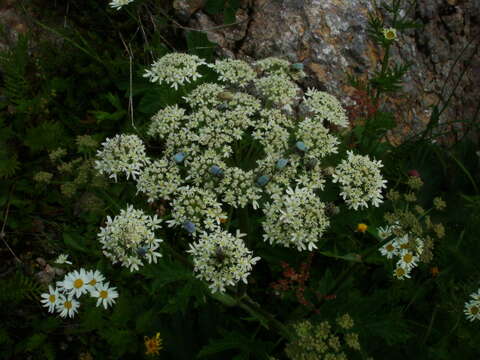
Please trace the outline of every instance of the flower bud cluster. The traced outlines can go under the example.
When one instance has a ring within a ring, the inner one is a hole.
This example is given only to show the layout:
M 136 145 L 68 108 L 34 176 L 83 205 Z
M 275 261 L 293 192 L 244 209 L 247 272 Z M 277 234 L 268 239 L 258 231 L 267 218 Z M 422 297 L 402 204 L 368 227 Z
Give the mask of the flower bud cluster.
M 286 345 L 285 352 L 288 359 L 295 360 L 313 360 L 317 359 L 340 360 L 347 360 L 347 354 L 353 350 L 360 351 L 361 349 L 357 333 L 350 331 L 353 326 L 353 321 L 347 313 L 341 318 L 337 319 L 338 328 L 336 328 L 327 321 L 315 324 L 308 320 L 303 320 L 292 325 L 295 335 L 295 339 Z M 346 320 L 350 320 L 347 324 Z

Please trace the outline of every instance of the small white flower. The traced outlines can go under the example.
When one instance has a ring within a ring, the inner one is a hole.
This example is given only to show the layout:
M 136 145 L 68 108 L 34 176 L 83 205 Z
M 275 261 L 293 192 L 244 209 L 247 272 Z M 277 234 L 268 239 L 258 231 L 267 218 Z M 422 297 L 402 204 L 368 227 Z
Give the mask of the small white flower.
M 89 287 L 88 285 L 89 279 L 85 270 L 85 269 L 81 268 L 80 271 L 75 270 L 67 274 L 64 279 L 62 283 L 63 288 L 67 294 L 72 296 L 79 297 L 88 291 Z
M 480 302 L 480 289 L 478 289 L 478 290 L 470 295 L 470 296 L 473 300 L 478 301 Z
M 400 280 L 404 280 L 406 278 L 411 278 L 410 274 L 410 270 L 400 266 L 397 266 L 393 273 L 394 277 Z
M 388 237 L 392 235 L 392 227 L 388 226 L 383 227 L 379 227 L 377 228 L 378 236 L 383 240 L 387 239 Z
M 60 254 L 54 262 L 57 264 L 70 264 L 71 266 L 72 262 L 70 261 L 68 261 L 68 254 Z
M 105 278 L 101 272 L 97 270 L 91 270 L 86 273 L 87 277 L 87 285 L 89 286 L 89 290 L 90 292 L 94 291 L 97 286 L 105 281 Z
M 394 256 L 398 254 L 398 246 L 394 240 L 391 240 L 381 247 L 379 250 L 383 256 L 384 256 L 388 259 L 392 259 L 393 257 Z
M 135 0 L 113 0 L 109 3 L 110 7 L 111 7 L 117 10 L 119 10 L 124 6 L 134 1 Z
M 50 284 L 49 286 L 49 291 L 50 292 L 41 294 L 42 299 L 41 301 L 44 307 L 48 307 L 48 312 L 53 313 L 59 301 L 59 297 L 60 295 L 59 290 L 55 288 L 55 290 Z
M 73 318 L 74 316 L 78 311 L 80 304 L 77 300 L 73 299 L 73 296 L 69 295 L 70 296 L 65 296 L 60 294 L 58 302 L 56 308 L 59 313 L 61 317 L 67 317 Z
M 465 313 L 467 319 L 471 321 L 478 320 L 480 320 L 480 302 L 477 300 L 472 300 L 469 302 L 465 303 L 464 313 Z
M 397 33 L 397 32 L 395 28 L 384 28 L 383 30 L 383 34 L 385 38 L 386 39 L 390 41 L 398 40 Z
M 100 304 L 104 304 L 103 305 L 106 310 L 108 305 L 109 306 L 115 303 L 115 299 L 119 296 L 117 291 L 115 287 L 109 287 L 109 282 L 107 282 L 104 284 L 97 285 L 96 290 L 92 291 L 91 296 L 97 298 L 97 302 L 96 304 L 97 308 Z
M 401 250 L 399 254 L 399 259 L 397 263 L 397 266 L 406 269 L 410 271 L 416 266 L 418 261 L 418 257 L 416 256 L 410 251 L 406 249 Z

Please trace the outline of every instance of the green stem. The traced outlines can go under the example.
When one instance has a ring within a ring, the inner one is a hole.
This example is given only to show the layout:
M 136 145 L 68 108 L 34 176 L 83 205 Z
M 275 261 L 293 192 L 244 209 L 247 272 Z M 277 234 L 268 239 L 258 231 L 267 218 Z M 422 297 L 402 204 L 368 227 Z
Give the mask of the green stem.
M 276 330 L 281 336 L 290 341 L 293 337 L 288 328 L 279 321 L 271 314 L 263 309 L 246 294 L 239 299 L 227 292 L 214 294 L 209 292 L 210 297 L 229 307 L 238 306 L 242 308 L 248 312 L 262 324 L 269 329 L 271 328 Z M 170 251 L 173 256 L 190 269 L 193 267 L 190 261 L 180 254 L 171 246 L 168 243 L 164 242 L 163 247 Z

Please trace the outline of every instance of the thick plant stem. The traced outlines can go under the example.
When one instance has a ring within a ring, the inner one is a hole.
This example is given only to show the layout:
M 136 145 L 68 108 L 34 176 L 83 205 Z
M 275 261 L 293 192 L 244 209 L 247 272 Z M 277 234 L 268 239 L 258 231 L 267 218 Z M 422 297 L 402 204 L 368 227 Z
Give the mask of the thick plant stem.
M 273 315 L 262 308 L 246 294 L 238 298 L 232 295 L 227 292 L 223 293 L 214 293 L 209 292 L 210 297 L 229 307 L 238 306 L 245 310 L 255 318 L 262 324 L 269 329 L 273 329 L 284 338 L 288 340 L 292 340 L 292 335 L 286 326 L 276 319 Z M 190 269 L 192 269 L 192 265 L 190 261 L 179 253 L 172 247 L 168 243 L 163 243 L 164 248 L 168 249 L 174 257 Z

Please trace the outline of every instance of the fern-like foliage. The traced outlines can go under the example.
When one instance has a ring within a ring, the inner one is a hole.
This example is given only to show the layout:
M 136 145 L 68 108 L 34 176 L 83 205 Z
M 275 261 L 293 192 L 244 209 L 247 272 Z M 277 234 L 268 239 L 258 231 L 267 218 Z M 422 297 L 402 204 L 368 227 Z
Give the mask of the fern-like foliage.
M 28 38 L 25 36 L 20 36 L 16 45 L 7 50 L 0 52 L 0 69 L 2 74 L 4 91 L 8 101 L 16 106 L 17 106 L 17 111 L 23 111 L 27 109 L 29 100 L 29 86 L 26 78 L 28 62 L 29 62 L 28 45 Z
M 25 275 L 18 271 L 13 275 L 6 279 L 0 281 L 0 289 L 3 289 L 0 293 L 0 304 L 6 304 L 10 305 L 13 303 L 18 303 L 26 299 L 33 301 L 37 301 L 38 297 L 41 292 L 41 285 L 36 281 L 30 277 L 25 276 Z
M 4 120 L 0 118 L 0 179 L 10 177 L 14 175 L 20 166 L 16 152 L 11 151 L 9 143 L 13 139 L 15 135 L 11 127 L 4 124 Z

